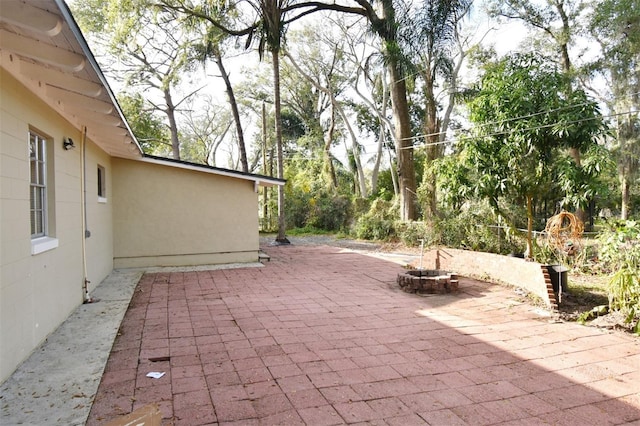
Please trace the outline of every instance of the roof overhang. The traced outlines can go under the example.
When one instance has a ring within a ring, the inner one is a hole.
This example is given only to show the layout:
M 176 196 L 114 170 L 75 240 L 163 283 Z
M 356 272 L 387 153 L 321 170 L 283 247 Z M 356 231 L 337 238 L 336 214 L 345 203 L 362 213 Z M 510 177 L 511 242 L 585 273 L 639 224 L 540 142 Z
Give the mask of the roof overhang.
M 227 169 L 187 162 L 179 160 L 170 159 L 148 155 L 146 155 L 139 161 L 155 164 L 179 168 L 187 170 L 195 171 L 244 180 L 251 181 L 257 186 L 271 187 L 274 186 L 281 186 L 285 184 L 286 180 L 256 174 L 248 173 Z
M 0 0 L 0 66 L 4 68 L 48 105 L 76 127 L 80 131 L 86 130 L 88 137 L 106 152 L 113 156 L 134 159 L 142 158 L 143 152 L 120 108 L 117 100 L 64 0 Z
M 64 0 L 0 0 L 0 66 L 4 68 L 42 100 L 81 131 L 86 130 L 88 137 L 111 156 L 124 158 L 251 181 L 256 189 L 259 185 L 268 187 L 284 185 L 285 180 L 265 176 L 158 157 L 145 155 L 128 124 L 112 90 Z

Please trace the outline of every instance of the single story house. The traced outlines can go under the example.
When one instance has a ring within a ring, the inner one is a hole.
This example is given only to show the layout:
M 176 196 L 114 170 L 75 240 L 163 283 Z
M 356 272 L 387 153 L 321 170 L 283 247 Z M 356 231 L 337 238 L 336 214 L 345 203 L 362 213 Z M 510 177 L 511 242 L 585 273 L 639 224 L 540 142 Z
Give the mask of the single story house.
M 114 268 L 255 262 L 259 259 L 258 187 L 284 185 L 284 180 L 144 155 L 80 30 L 63 0 L 0 0 L 0 383 L 7 379 L 22 361 L 47 338 Z

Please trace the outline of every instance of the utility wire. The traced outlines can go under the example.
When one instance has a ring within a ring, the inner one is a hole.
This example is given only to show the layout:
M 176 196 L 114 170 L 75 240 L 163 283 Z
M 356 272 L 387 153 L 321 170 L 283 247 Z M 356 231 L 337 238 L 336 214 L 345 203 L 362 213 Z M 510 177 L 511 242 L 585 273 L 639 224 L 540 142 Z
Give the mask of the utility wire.
M 447 144 L 454 144 L 471 139 L 477 139 L 508 134 L 516 133 L 520 131 L 528 131 L 549 128 L 559 124 L 556 121 L 555 123 L 520 129 L 514 129 L 484 134 L 474 135 L 434 142 L 424 142 L 418 145 L 413 145 L 406 147 L 398 148 L 401 149 L 408 149 Z M 640 110 L 632 110 L 629 111 L 601 116 L 603 118 L 608 118 L 639 113 L 640 113 Z M 597 118 L 586 118 L 563 123 L 565 125 L 575 124 L 593 120 Z M 474 129 L 465 129 L 469 132 Z M 416 137 L 412 137 L 413 140 Z
M 557 123 L 543 125 L 526 128 L 500 131 L 472 136 L 465 136 L 458 138 L 435 142 L 425 142 L 419 145 L 415 145 L 396 149 L 418 149 L 428 146 L 432 146 L 448 144 L 456 144 L 467 140 L 484 138 L 514 133 L 521 131 L 528 131 L 549 128 L 559 124 Z M 290 151 L 285 155 L 285 159 L 300 161 L 309 161 L 326 159 L 325 157 L 298 151 Z M 640 113 L 640 110 L 632 110 L 619 113 L 602 116 L 602 118 L 608 118 L 631 114 Z M 585 118 L 565 123 L 565 125 L 576 124 L 597 119 L 595 118 Z M 362 144 L 361 147 L 373 146 L 377 146 L 377 143 Z M 361 152 L 357 155 L 371 155 L 374 153 Z M 305 157 L 300 157 L 296 155 L 302 155 Z M 466 130 L 471 132 L 471 129 Z
M 580 103 L 564 106 L 549 110 L 546 110 L 522 116 L 482 123 L 475 127 L 487 127 L 495 125 L 503 124 L 518 120 L 530 118 L 537 116 L 560 111 L 570 109 L 576 108 L 590 104 L 592 101 L 588 101 Z M 402 139 L 400 140 L 406 140 L 421 139 L 433 136 L 438 136 L 447 132 L 445 131 L 436 132 L 427 134 L 422 134 Z M 634 110 L 622 113 L 600 116 L 603 118 L 607 118 L 634 113 Z M 626 94 L 624 98 L 626 98 L 640 94 L 640 92 Z
M 424 142 L 418 145 L 414 145 L 407 147 L 403 147 L 398 149 L 407 149 L 422 148 L 428 146 L 432 146 L 448 144 L 455 144 L 472 139 L 478 139 L 514 133 L 521 131 L 528 131 L 549 128 L 559 124 L 555 123 L 520 129 L 515 129 L 471 136 L 465 136 L 457 138 L 434 142 Z M 581 103 L 565 106 L 517 117 L 480 124 L 472 129 L 462 129 L 468 133 L 477 128 L 487 127 L 491 125 L 502 124 L 518 120 L 529 118 L 540 115 L 578 107 L 586 105 L 592 102 Z M 598 117 L 593 117 L 562 123 L 566 125 L 576 124 L 601 118 L 611 118 L 626 115 L 640 113 L 640 110 L 630 110 L 623 112 L 610 114 Z M 285 158 L 290 160 L 307 161 L 323 159 L 326 158 L 315 155 L 311 155 L 298 151 L 291 151 L 289 155 L 285 155 Z M 446 132 L 434 132 L 436 133 L 416 135 L 402 140 L 412 140 L 423 139 L 427 137 L 439 135 Z M 360 144 L 361 147 L 371 147 L 379 145 L 377 143 Z M 626 94 L 624 98 L 631 97 L 640 94 L 640 92 Z M 361 152 L 358 155 L 371 155 L 371 153 Z M 306 158 L 296 157 L 294 155 L 305 155 Z

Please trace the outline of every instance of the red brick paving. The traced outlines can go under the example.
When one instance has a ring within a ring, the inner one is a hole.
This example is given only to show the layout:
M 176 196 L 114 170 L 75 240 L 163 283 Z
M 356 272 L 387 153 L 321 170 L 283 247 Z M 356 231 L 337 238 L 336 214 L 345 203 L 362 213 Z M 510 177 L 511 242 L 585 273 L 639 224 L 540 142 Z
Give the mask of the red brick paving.
M 361 424 L 414 425 L 447 425 L 640 424 L 640 344 L 634 337 L 566 323 L 554 323 L 536 315 L 529 306 L 520 304 L 509 289 L 462 278 L 459 293 L 424 297 L 402 293 L 394 284 L 400 265 L 331 247 L 287 246 L 264 248 L 272 259 L 262 268 L 145 274 L 138 285 L 113 348 L 86 425 L 98 425 L 153 401 L 161 407 L 164 425 L 256 424 L 313 425 Z M 167 373 L 160 379 L 145 377 L 151 370 Z

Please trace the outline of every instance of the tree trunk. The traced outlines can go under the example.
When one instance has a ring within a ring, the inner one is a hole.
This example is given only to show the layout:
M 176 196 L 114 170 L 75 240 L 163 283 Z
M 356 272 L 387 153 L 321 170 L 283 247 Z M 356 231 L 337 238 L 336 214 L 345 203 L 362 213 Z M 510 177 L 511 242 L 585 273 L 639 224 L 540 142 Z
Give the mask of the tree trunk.
M 629 180 L 627 174 L 625 170 L 620 172 L 621 192 L 621 211 L 620 218 L 623 220 L 627 220 L 629 216 L 630 196 L 630 185 Z
M 394 189 L 394 194 L 395 196 L 399 196 L 399 185 L 397 176 L 397 165 L 395 165 L 391 149 L 389 149 L 389 158 L 390 172 Z
M 532 233 L 533 235 L 533 223 L 534 219 L 533 214 L 532 198 L 531 194 L 526 196 L 527 204 L 527 232 L 526 245 L 525 258 L 529 259 L 533 259 L 534 255 L 533 250 Z
M 437 117 L 437 107 L 435 97 L 433 93 L 434 89 L 434 82 L 430 70 L 426 70 L 424 75 L 425 85 L 424 89 L 425 99 L 425 126 L 426 158 L 424 168 L 423 182 L 426 193 L 426 197 L 423 214 L 426 221 L 435 219 L 437 212 L 436 183 L 436 175 L 433 170 L 433 165 L 436 159 L 439 158 L 439 123 Z
M 423 182 L 426 195 L 423 214 L 425 220 L 434 220 L 437 215 L 437 193 L 436 175 L 433 166 L 435 161 L 440 157 L 439 153 L 438 146 L 433 144 L 433 142 L 429 142 L 430 143 L 426 148 L 426 156 L 423 174 Z
M 621 202 L 621 219 L 627 220 L 631 211 L 631 185 L 636 179 L 640 165 L 640 144 L 638 140 L 639 133 L 635 125 L 634 118 L 630 115 L 619 120 L 617 124 L 617 137 L 619 145 L 620 156 L 618 160 L 618 169 L 620 182 Z M 619 110 L 632 110 L 637 103 L 634 99 L 631 104 L 618 107 Z
M 377 116 L 380 127 L 380 134 L 378 138 L 378 142 L 377 155 L 372 173 L 371 182 L 371 193 L 377 192 L 379 172 L 380 167 L 384 153 L 384 143 L 386 136 L 384 132 L 384 128 L 388 128 L 395 143 L 395 131 L 394 126 L 387 117 L 386 108 L 389 98 L 389 91 L 385 73 L 381 76 L 382 86 L 382 99 L 380 103 L 381 110 L 378 110 L 375 104 L 365 96 L 359 92 L 357 86 L 353 87 L 354 92 L 359 96 L 370 109 L 374 111 Z M 390 170 L 392 170 L 391 176 L 394 184 L 394 194 L 398 195 L 397 177 L 393 166 L 392 165 L 393 160 L 390 157 Z
M 377 31 L 384 43 L 390 82 L 390 90 L 395 137 L 396 141 L 400 212 L 400 220 L 417 220 L 416 197 L 416 181 L 413 156 L 413 142 L 405 76 L 401 66 L 400 59 L 398 54 L 399 48 L 397 41 L 399 24 L 396 20 L 394 2 L 390 0 L 382 0 L 380 6 L 382 10 L 383 18 L 379 21 L 374 23 Z
M 383 153 L 383 147 L 385 138 L 384 133 L 382 130 L 382 123 L 381 128 L 378 138 L 376 155 L 374 164 L 371 175 L 371 193 L 375 194 L 377 191 L 379 172 L 382 157 Z
M 334 139 L 336 121 L 335 120 L 335 106 L 333 102 L 330 103 L 330 120 L 329 127 L 325 134 L 324 149 L 324 171 L 328 176 L 327 182 L 331 191 L 335 191 L 338 187 L 338 183 L 332 156 L 330 149 Z
M 231 108 L 235 124 L 237 137 L 238 137 L 238 146 L 240 157 L 240 161 L 243 172 L 249 172 L 245 143 L 237 102 L 234 93 L 233 88 L 230 82 L 229 76 L 225 68 L 220 54 L 216 53 L 215 55 L 216 63 L 221 74 L 221 76 L 225 84 L 226 91 Z
M 379 115 L 378 120 L 380 128 L 379 133 L 377 147 L 376 157 L 371 177 L 371 191 L 374 195 L 377 191 L 379 171 L 382 159 L 385 136 L 384 128 L 385 124 Z M 386 76 L 382 75 L 382 99 L 381 106 L 382 108 L 381 115 L 386 117 L 386 107 L 388 100 L 388 90 L 386 82 Z M 391 169 L 392 175 L 393 177 L 393 172 Z
M 172 97 L 169 88 L 164 89 L 164 95 L 167 108 L 165 110 L 169 123 L 171 140 L 172 150 L 172 157 L 176 160 L 180 160 L 180 141 L 179 141 L 177 125 L 175 117 L 175 106 L 174 108 Z
M 275 134 L 276 139 L 277 161 L 277 174 L 279 179 L 284 179 L 283 151 L 281 110 L 280 87 L 279 49 L 271 49 L 273 65 L 274 89 Z M 283 244 L 290 244 L 285 234 L 286 230 L 284 203 L 285 201 L 284 186 L 279 184 L 278 189 L 278 232 L 276 242 Z
M 262 156 L 263 166 L 262 171 L 265 176 L 269 175 L 268 174 L 267 155 L 267 137 L 266 114 L 266 108 L 264 100 L 262 103 Z M 263 186 L 262 190 L 263 190 L 263 230 L 270 230 L 271 227 L 270 224 L 268 208 L 268 195 L 267 186 Z
M 337 109 L 346 127 L 351 139 L 352 143 L 352 150 L 354 158 L 354 162 L 356 167 L 356 174 L 358 182 L 358 186 L 360 197 L 364 198 L 368 197 L 366 183 L 364 173 L 362 165 L 360 158 L 359 147 L 356 135 L 343 109 L 338 105 L 336 101 L 332 97 L 332 101 Z
M 390 58 L 388 66 L 391 80 L 390 89 L 393 112 L 393 116 L 397 145 L 396 144 L 397 156 L 398 179 L 400 202 L 400 220 L 417 220 L 416 201 L 416 182 L 413 158 L 413 146 L 409 110 L 406 95 L 406 84 L 404 76 L 395 58 Z

